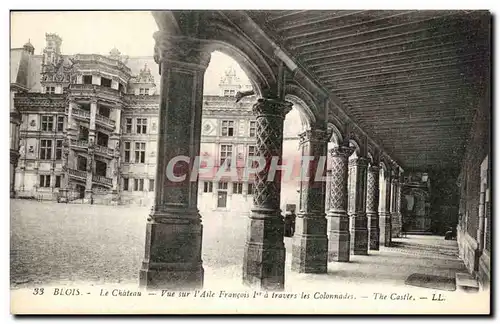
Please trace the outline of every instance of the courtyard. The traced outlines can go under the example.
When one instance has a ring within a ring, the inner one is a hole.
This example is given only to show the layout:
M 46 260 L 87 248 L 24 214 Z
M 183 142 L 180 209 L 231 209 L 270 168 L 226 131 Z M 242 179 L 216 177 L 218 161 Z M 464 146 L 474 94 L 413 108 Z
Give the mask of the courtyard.
M 10 257 L 11 285 L 13 289 L 30 287 L 35 285 L 74 284 L 108 285 L 113 284 L 138 285 L 138 273 L 144 253 L 145 223 L 150 210 L 146 207 L 63 204 L 25 200 L 11 200 L 11 252 Z M 368 256 L 352 255 L 349 263 L 329 262 L 328 275 L 300 274 L 291 271 L 292 247 L 292 238 L 285 238 L 286 256 L 286 290 L 313 286 L 324 287 L 325 282 L 336 287 L 355 285 L 379 285 L 417 289 L 422 289 L 405 285 L 406 277 L 416 273 L 454 278 L 456 272 L 467 272 L 462 262 L 458 257 L 456 241 L 446 241 L 440 236 L 409 236 L 395 240 L 394 246 L 389 248 L 381 247 L 381 251 L 371 251 Z M 205 272 L 205 287 L 220 286 L 221 282 L 232 287 L 240 287 L 248 217 L 229 212 L 225 213 L 203 212 L 203 242 L 202 255 Z

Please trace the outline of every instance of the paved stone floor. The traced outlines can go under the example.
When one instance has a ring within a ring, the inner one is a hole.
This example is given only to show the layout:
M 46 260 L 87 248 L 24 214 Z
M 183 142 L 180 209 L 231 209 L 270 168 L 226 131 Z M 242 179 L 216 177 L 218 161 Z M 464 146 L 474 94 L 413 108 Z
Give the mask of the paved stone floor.
M 143 207 L 60 204 L 22 200 L 11 200 L 11 288 L 19 288 L 42 284 L 87 283 L 96 284 L 134 284 L 138 282 L 138 274 L 144 251 L 145 224 L 149 210 Z M 442 237 L 430 236 L 411 236 L 397 239 L 394 247 L 373 251 L 367 256 L 352 256 L 349 263 L 329 263 L 328 274 L 319 275 L 294 273 L 290 270 L 291 258 L 291 238 L 285 238 L 287 252 L 286 289 L 298 289 L 306 285 L 321 288 L 327 285 L 338 287 L 357 285 L 373 285 L 401 287 L 408 276 L 417 273 L 454 277 L 456 272 L 466 272 L 465 267 L 457 256 L 457 245 L 455 241 L 445 241 Z M 240 287 L 243 256 L 248 217 L 230 213 L 225 214 L 205 213 L 203 217 L 203 259 L 205 271 L 205 288 L 220 287 L 221 282 L 230 283 L 232 287 Z

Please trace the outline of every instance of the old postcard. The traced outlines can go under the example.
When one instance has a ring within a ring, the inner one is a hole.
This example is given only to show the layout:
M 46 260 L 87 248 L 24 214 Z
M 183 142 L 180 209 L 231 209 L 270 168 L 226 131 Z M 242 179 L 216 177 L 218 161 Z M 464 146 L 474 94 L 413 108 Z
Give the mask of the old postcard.
M 10 68 L 10 263 L 11 313 L 16 314 L 490 314 L 491 224 L 491 14 L 484 10 L 163 10 L 159 11 L 11 11 Z

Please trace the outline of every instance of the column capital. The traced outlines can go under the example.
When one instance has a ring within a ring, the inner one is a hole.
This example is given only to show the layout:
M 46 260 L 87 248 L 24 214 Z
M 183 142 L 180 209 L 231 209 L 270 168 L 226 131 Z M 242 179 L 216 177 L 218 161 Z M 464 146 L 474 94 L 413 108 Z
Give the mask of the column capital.
M 359 167 L 366 168 L 368 167 L 369 161 L 367 158 L 361 157 L 356 157 L 349 161 L 349 164 L 355 166 Z
M 306 142 L 312 142 L 327 143 L 332 133 L 327 130 L 321 129 L 308 129 L 303 132 L 298 134 L 299 138 L 299 143 L 302 144 Z
M 159 64 L 166 61 L 175 61 L 183 63 L 191 64 L 196 67 L 203 70 L 207 68 L 210 61 L 211 53 L 204 45 L 202 40 L 194 38 L 182 36 L 176 36 L 162 31 L 158 31 L 153 34 L 155 40 L 154 53 L 154 61 Z
M 260 98 L 253 106 L 252 110 L 253 114 L 257 116 L 257 117 L 262 116 L 267 116 L 271 115 L 272 116 L 284 118 L 286 114 L 290 112 L 293 104 L 290 102 L 277 99 L 267 98 Z
M 330 155 L 333 157 L 343 157 L 347 159 L 350 155 L 351 156 L 355 149 L 350 147 L 344 146 L 337 146 L 329 150 Z

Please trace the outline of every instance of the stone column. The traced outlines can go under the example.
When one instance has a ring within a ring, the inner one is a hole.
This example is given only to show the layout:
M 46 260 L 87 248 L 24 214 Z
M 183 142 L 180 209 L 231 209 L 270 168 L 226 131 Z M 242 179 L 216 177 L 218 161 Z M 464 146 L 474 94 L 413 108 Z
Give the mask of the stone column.
M 325 192 L 326 182 L 319 180 L 324 178 L 325 174 L 326 154 L 329 137 L 326 130 L 312 130 L 299 134 L 302 151 L 302 157 L 309 156 L 314 158 L 307 164 L 307 178 L 300 181 L 300 201 L 299 210 L 296 220 L 296 231 L 293 239 L 292 262 L 292 270 L 303 273 L 327 273 L 327 268 L 328 246 L 327 227 L 327 223 L 325 211 Z
M 281 171 L 275 173 L 273 179 L 268 179 L 270 165 L 272 157 L 278 157 L 280 165 L 282 157 L 283 133 L 283 125 L 285 116 L 291 109 L 293 104 L 275 99 L 259 99 L 253 107 L 253 112 L 256 117 L 256 148 L 259 155 L 267 161 L 264 169 L 256 174 L 254 182 L 255 186 L 253 198 L 254 205 L 251 211 L 244 257 L 243 272 L 243 281 L 246 285 L 262 289 L 277 290 L 284 290 L 285 249 L 283 240 L 284 236 L 284 222 L 280 209 Z
M 369 249 L 374 250 L 379 250 L 379 236 L 380 236 L 378 208 L 379 200 L 379 166 L 372 165 L 368 167 L 367 182 L 366 210 L 369 223 Z
M 89 133 L 89 145 L 93 144 L 95 142 L 96 132 L 95 123 L 97 111 L 97 99 L 93 98 L 91 101 L 90 106 L 90 114 Z
M 111 162 L 112 168 L 111 176 L 112 174 L 112 205 L 119 205 L 119 192 L 120 170 L 120 144 L 121 122 L 121 106 L 117 105 L 114 109 L 115 113 L 115 129 L 110 138 L 110 142 L 107 146 L 113 148 L 114 150 L 113 158 Z
M 87 176 L 86 180 L 85 193 L 84 202 L 87 203 L 91 203 L 93 198 L 92 195 L 92 181 L 94 165 L 94 155 L 93 147 L 89 145 L 88 154 L 89 152 L 89 157 L 87 161 Z
M 159 111 L 159 123 L 154 205 L 146 226 L 145 254 L 140 273 L 140 285 L 147 288 L 160 289 L 194 289 L 203 287 L 204 271 L 201 258 L 202 242 L 202 225 L 197 206 L 198 181 L 190 181 L 193 163 L 200 150 L 200 145 L 204 74 L 210 60 L 210 52 L 206 51 L 200 41 L 196 39 L 168 35 L 164 32 L 157 32 L 153 35 L 156 41 L 154 59 L 160 65 L 161 85 Z M 176 162 L 168 172 L 169 161 L 180 156 L 185 156 L 190 161 Z
M 380 209 L 380 245 L 387 247 L 391 246 L 391 233 L 392 229 L 391 214 L 390 205 L 391 207 L 391 180 L 389 171 L 384 171 L 383 176 L 383 195 L 380 201 L 381 204 Z
M 352 238 L 351 245 L 353 254 L 358 255 L 368 255 L 368 223 L 366 215 L 366 190 L 367 172 L 368 160 L 362 157 L 358 157 L 350 161 L 349 168 L 352 168 L 351 174 L 354 178 L 352 194 L 353 208 L 352 214 L 350 216 L 352 220 L 351 225 L 351 234 Z
M 348 147 L 340 146 L 334 148 L 329 151 L 331 160 L 330 164 L 331 168 L 330 178 L 328 179 L 330 184 L 329 197 L 330 206 L 327 214 L 330 224 L 328 255 L 328 261 L 348 262 L 350 259 L 350 243 L 349 218 L 347 214 L 348 194 L 348 159 L 355 149 Z
M 391 226 L 392 224 L 391 236 L 392 238 L 399 237 L 400 231 L 399 217 L 397 213 L 397 208 L 398 186 L 398 182 L 399 182 L 395 175 L 393 176 L 395 177 L 391 177 Z
M 398 221 L 399 229 L 399 233 L 403 232 L 402 231 L 403 222 L 403 218 L 401 210 L 402 202 L 402 194 L 403 190 L 404 180 L 403 174 L 400 174 L 397 188 L 396 203 L 396 213 Z

